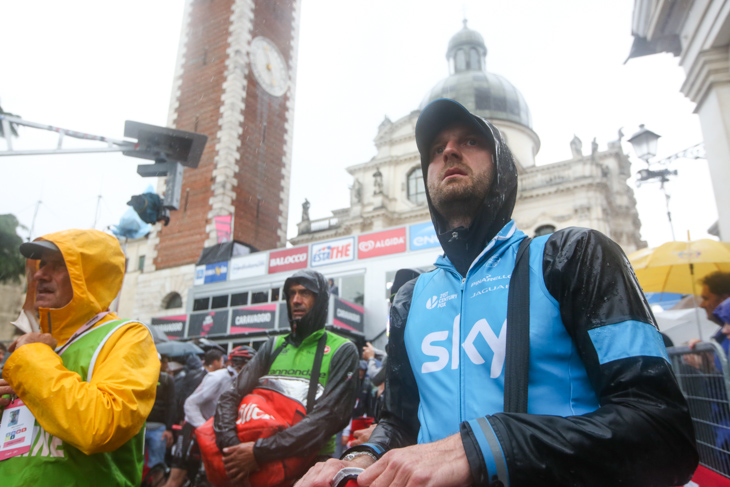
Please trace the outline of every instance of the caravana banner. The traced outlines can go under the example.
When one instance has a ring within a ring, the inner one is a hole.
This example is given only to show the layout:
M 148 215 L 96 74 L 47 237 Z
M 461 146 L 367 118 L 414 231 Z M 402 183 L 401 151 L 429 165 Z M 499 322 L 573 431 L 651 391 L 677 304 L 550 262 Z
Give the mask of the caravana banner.
M 175 315 L 177 316 L 156 317 L 151 319 L 151 326 L 161 331 L 170 339 L 178 339 L 184 337 L 185 325 L 187 319 L 187 315 Z
M 353 331 L 363 333 L 364 329 L 364 308 L 353 303 L 337 298 L 335 298 L 333 324 L 338 327 Z
M 240 308 L 232 310 L 232 318 L 230 330 L 230 334 L 238 334 L 259 332 L 275 328 L 276 303 L 267 304 Z

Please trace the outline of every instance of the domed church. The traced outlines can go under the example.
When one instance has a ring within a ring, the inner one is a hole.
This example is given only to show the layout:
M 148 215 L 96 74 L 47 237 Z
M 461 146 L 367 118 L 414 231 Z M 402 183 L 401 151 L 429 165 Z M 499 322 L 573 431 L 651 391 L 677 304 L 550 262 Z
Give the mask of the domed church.
M 582 142 L 576 137 L 570 142 L 572 159 L 536 166 L 535 157 L 540 148 L 540 139 L 533 130 L 530 109 L 520 91 L 507 79 L 486 69 L 487 48 L 481 34 L 469 28 L 465 19 L 463 28 L 450 39 L 446 53 L 450 74 L 438 83 L 425 95 L 418 109 L 393 122 L 386 116 L 378 128 L 374 142 L 378 153 L 370 160 L 347 168 L 352 177 L 350 207 L 333 210 L 331 217 L 310 221 L 307 210 L 298 224 L 298 235 L 289 241 L 297 245 L 430 220 L 414 133 L 416 122 L 421 111 L 428 103 L 439 98 L 451 98 L 461 103 L 472 112 L 491 121 L 500 129 L 515 157 L 519 173 L 518 196 L 513 216 L 519 228 L 532 237 L 570 226 L 581 226 L 599 230 L 621 245 L 627 254 L 647 245 L 640 238 L 640 222 L 632 189 L 626 184 L 630 174 L 630 163 L 627 155 L 623 152 L 620 139 L 608 142 L 606 151 L 599 151 L 595 138 L 587 154 L 583 154 Z

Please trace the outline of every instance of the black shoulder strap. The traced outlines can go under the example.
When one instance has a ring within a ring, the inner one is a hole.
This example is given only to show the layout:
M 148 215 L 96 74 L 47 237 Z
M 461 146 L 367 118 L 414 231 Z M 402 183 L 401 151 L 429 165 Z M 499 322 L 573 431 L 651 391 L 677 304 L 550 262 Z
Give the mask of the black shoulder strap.
M 310 378 L 306 409 L 307 415 L 311 412 L 314 406 L 322 361 L 327 338 L 327 332 L 325 331 L 318 342 L 317 348 Z
M 280 353 L 284 349 L 288 342 L 288 337 L 284 338 L 284 339 L 279 347 L 275 349 L 270 358 L 270 360 L 268 365 L 268 369 L 269 371 L 271 367 Z M 276 337 L 274 340 L 274 345 L 276 342 Z
M 527 408 L 529 373 L 529 331 L 530 327 L 529 296 L 529 246 L 531 238 L 527 237 L 522 240 L 518 249 L 514 270 L 510 279 L 508 296 L 506 352 L 505 377 L 504 412 L 510 412 L 527 413 Z

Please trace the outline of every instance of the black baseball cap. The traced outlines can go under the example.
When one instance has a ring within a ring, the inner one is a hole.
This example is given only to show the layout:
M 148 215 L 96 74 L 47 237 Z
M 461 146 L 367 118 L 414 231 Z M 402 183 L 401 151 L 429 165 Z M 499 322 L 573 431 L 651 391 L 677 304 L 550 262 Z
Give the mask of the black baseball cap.
M 474 127 L 489 143 L 493 151 L 495 147 L 495 138 L 490 128 L 482 118 L 472 114 L 466 107 L 451 99 L 443 98 L 433 101 L 423 109 L 419 117 L 415 129 L 416 143 L 425 169 L 430 160 L 429 151 L 434 138 L 445 128 L 456 123 L 465 123 Z
M 41 259 L 43 253 L 52 252 L 60 252 L 60 250 L 53 242 L 45 240 L 38 240 L 40 241 L 26 242 L 20 245 L 19 250 L 24 257 L 35 260 Z

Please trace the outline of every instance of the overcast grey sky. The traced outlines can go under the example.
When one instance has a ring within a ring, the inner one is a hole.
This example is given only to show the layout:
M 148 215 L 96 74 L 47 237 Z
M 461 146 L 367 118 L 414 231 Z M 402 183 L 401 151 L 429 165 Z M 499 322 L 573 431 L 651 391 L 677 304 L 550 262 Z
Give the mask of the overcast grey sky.
M 569 142 L 576 133 L 586 148 L 594 136 L 603 150 L 621 126 L 628 139 L 642 122 L 661 135 L 658 159 L 702 141 L 694 106 L 678 91 L 684 78 L 677 59 L 667 54 L 634 59 L 624 65 L 631 43 L 631 0 L 515 0 L 507 1 L 393 0 L 348 1 L 336 0 L 303 0 L 297 80 L 289 235 L 294 236 L 304 197 L 310 199 L 312 218 L 328 216 L 331 210 L 348 206 L 350 177 L 343 168 L 369 160 L 376 153 L 372 141 L 384 116 L 395 120 L 415 109 L 432 86 L 448 74 L 445 53 L 449 38 L 460 29 L 465 14 L 470 27 L 482 33 L 488 49 L 487 69 L 506 77 L 522 92 L 532 112 L 533 128 L 541 139 L 538 165 L 570 159 Z M 0 53 L 0 101 L 4 109 L 34 121 L 122 139 L 124 119 L 165 125 L 182 18 L 182 2 L 170 0 L 45 1 L 0 3 L 5 48 Z M 33 236 L 70 227 L 103 228 L 118 221 L 129 198 L 153 182 L 135 175 L 138 160 L 113 154 L 67 156 L 0 157 L 0 213 L 15 213 L 23 224 L 30 227 L 37 201 L 41 200 Z M 679 178 L 668 184 L 677 237 L 701 238 L 717 216 L 705 161 L 678 161 Z M 663 196 L 655 184 L 636 189 L 644 238 L 653 246 L 670 239 Z M 55 136 L 24 129 L 14 144 L 19 148 L 54 147 Z M 643 166 L 625 142 L 625 150 L 632 155 L 634 172 Z M 100 193 L 99 217 L 95 216 Z

